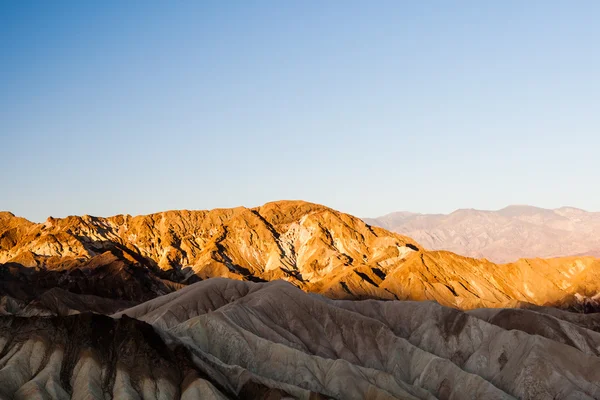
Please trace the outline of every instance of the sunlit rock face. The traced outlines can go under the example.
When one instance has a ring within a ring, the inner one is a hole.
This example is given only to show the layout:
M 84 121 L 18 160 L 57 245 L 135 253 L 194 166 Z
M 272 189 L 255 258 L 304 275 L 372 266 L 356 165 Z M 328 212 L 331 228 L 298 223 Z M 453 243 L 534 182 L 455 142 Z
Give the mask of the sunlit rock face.
M 259 282 L 283 279 L 304 290 L 342 299 L 434 300 L 442 304 L 463 309 L 510 306 L 516 302 L 595 309 L 600 296 L 599 263 L 594 257 L 520 260 L 509 264 L 498 265 L 484 259 L 475 259 L 444 251 L 429 251 L 410 238 L 371 226 L 359 219 L 323 206 L 299 201 L 281 201 L 254 208 L 219 209 L 208 211 L 171 211 L 136 217 L 125 215 L 104 218 L 85 216 L 60 219 L 50 218 L 45 223 L 35 224 L 6 212 L 0 215 L 0 253 L 3 293 L 15 299 L 29 302 L 55 286 L 74 293 L 125 301 L 140 302 L 168 293 L 203 279 L 220 277 Z
M 109 252 L 125 262 L 139 265 L 177 281 L 184 281 L 192 275 L 201 278 L 224 276 L 237 279 L 258 280 L 287 279 L 299 285 L 318 282 L 338 271 L 355 267 L 374 265 L 386 261 L 390 265 L 406 253 L 408 243 L 416 247 L 416 242 L 406 237 L 369 226 L 358 219 L 323 206 L 297 201 L 270 203 L 254 209 L 241 208 L 204 211 L 170 211 L 144 216 L 131 217 L 127 215 L 104 218 L 86 216 L 61 219 L 49 218 L 44 224 L 34 224 L 6 213 L 0 219 L 0 233 L 3 239 L 0 243 L 0 262 L 17 264 L 28 267 L 39 266 L 48 269 L 70 269 L 78 267 L 100 255 Z

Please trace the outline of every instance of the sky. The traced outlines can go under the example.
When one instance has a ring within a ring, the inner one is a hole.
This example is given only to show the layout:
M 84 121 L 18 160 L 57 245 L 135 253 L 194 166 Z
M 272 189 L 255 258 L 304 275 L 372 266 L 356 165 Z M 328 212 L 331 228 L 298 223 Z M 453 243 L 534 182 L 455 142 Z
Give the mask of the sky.
M 44 221 L 48 216 L 142 214 L 171 209 L 209 209 L 218 207 L 253 206 L 280 199 L 304 199 L 362 217 L 382 215 L 393 211 L 450 212 L 459 208 L 498 209 L 513 203 L 552 208 L 567 205 L 600 212 L 600 1 L 536 1 L 245 1 L 0 1 L 0 208 L 35 221 Z

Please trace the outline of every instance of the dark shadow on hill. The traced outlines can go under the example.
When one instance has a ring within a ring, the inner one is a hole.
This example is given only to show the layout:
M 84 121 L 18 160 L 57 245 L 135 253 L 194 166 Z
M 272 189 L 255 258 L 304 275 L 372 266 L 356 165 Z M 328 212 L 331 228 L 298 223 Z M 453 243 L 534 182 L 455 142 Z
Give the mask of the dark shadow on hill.
M 175 287 L 169 284 L 158 274 L 142 265 L 120 258 L 111 252 L 107 251 L 88 260 L 79 261 L 68 269 L 60 269 L 54 270 L 24 266 L 18 263 L 0 264 L 0 295 L 7 295 L 19 300 L 29 302 L 37 299 L 50 289 L 58 288 L 74 294 L 83 295 L 91 295 L 110 299 L 130 301 L 139 303 L 173 291 Z

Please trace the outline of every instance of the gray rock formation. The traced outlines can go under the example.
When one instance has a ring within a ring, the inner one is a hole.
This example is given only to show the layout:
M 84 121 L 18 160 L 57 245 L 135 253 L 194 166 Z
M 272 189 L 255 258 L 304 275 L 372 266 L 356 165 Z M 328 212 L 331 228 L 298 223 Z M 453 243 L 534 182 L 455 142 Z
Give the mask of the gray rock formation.
M 286 398 L 309 399 L 596 399 L 600 398 L 600 335 L 597 316 L 523 305 L 515 309 L 479 309 L 466 312 L 442 306 L 434 302 L 332 300 L 316 294 L 308 294 L 284 281 L 256 283 L 217 278 L 197 283 L 109 316 L 87 313 L 56 317 L 26 317 L 5 316 L 0 318 L 0 399 L 112 399 L 199 399 L 281 399 Z

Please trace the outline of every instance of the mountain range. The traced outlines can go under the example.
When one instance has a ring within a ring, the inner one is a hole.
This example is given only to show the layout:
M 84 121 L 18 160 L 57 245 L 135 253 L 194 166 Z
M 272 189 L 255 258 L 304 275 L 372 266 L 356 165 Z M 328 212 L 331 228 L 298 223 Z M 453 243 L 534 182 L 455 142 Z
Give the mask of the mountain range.
M 497 211 L 487 211 L 471 209 L 460 209 L 448 214 L 423 214 L 407 212 L 396 212 L 377 218 L 364 218 L 369 224 L 410 236 L 429 249 L 438 250 L 447 250 L 470 257 L 485 258 L 498 263 L 512 262 L 522 258 L 544 258 L 585 255 L 600 256 L 600 212 L 589 212 L 571 207 L 564 207 L 556 209 L 547 209 L 522 205 L 512 205 Z
M 139 216 L 48 218 L 44 223 L 34 223 L 7 212 L 0 213 L 0 399 L 330 399 L 514 399 L 600 399 L 600 313 L 600 260 L 590 256 L 519 260 L 507 265 L 427 248 L 412 238 L 372 225 L 360 219 L 320 205 L 299 201 L 278 201 L 254 208 L 217 209 L 208 211 L 171 211 Z

